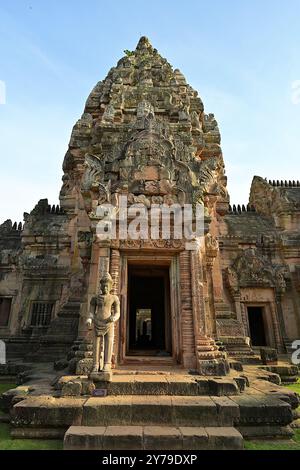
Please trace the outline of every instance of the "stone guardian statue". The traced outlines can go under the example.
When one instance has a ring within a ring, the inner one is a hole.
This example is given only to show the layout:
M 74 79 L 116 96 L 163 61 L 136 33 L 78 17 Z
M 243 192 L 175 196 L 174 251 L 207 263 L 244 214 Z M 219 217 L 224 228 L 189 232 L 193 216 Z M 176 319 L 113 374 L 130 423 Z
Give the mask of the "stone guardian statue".
M 100 280 L 100 285 L 99 294 L 91 299 L 89 315 L 86 322 L 90 328 L 93 322 L 94 328 L 93 359 L 93 365 L 92 374 L 111 371 L 111 366 L 114 337 L 114 323 L 120 318 L 120 304 L 118 296 L 111 294 L 110 292 L 112 288 L 113 281 L 109 273 L 105 273 Z

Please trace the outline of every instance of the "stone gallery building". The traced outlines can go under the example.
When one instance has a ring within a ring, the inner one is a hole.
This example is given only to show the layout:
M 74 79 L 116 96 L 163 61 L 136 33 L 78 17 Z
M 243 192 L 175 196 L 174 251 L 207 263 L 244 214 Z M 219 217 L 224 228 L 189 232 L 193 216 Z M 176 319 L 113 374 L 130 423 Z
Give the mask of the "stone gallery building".
M 91 332 L 86 325 L 91 298 L 98 292 L 99 278 L 108 271 L 114 280 L 113 291 L 120 298 L 121 318 L 115 325 L 113 367 L 142 365 L 154 367 L 177 366 L 204 374 L 226 375 L 228 365 L 223 354 L 249 362 L 254 361 L 258 347 L 268 346 L 283 354 L 289 352 L 292 341 L 300 337 L 300 184 L 294 181 L 269 181 L 255 175 L 250 192 L 249 206 L 230 205 L 219 128 L 213 114 L 206 114 L 201 99 L 179 70 L 174 69 L 143 36 L 134 51 L 125 51 L 125 55 L 93 89 L 87 100 L 83 115 L 74 126 L 63 164 L 63 179 L 59 206 L 51 206 L 46 199 L 41 199 L 30 213 L 24 213 L 24 224 L 13 224 L 9 219 L 0 225 L 0 338 L 6 342 L 8 357 L 40 362 L 68 361 L 76 373 L 88 372 L 91 365 Z M 202 206 L 204 213 L 204 233 L 195 249 L 189 249 L 185 239 L 169 238 L 98 238 L 97 227 L 101 223 L 111 228 L 111 212 L 102 207 L 114 207 L 118 213 L 121 196 L 127 196 L 128 206 L 139 203 L 147 212 L 153 204 Z

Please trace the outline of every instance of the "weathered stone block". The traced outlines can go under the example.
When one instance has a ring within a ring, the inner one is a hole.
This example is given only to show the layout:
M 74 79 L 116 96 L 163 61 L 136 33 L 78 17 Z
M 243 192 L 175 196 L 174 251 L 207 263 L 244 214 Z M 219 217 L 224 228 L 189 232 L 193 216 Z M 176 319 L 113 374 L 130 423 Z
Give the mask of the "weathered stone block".
M 86 380 L 82 380 L 82 392 L 81 390 L 82 395 L 88 395 L 88 396 L 92 395 L 95 389 L 96 388 L 94 383 L 90 381 Z
M 225 378 L 224 379 L 212 378 L 214 379 L 209 379 L 209 390 L 211 395 L 218 396 L 224 396 L 237 395 L 240 393 L 239 388 L 237 384 L 234 380 Z
M 26 426 L 33 427 L 49 427 L 66 428 L 72 425 L 77 425 L 81 424 L 82 410 L 85 399 L 69 397 L 63 398 L 56 398 L 48 396 L 42 396 L 38 397 L 30 397 L 15 405 L 11 411 L 12 423 L 15 427 L 22 427 Z
M 276 349 L 264 347 L 260 349 L 260 353 L 262 362 L 264 365 L 277 365 L 278 361 L 278 355 Z
M 178 450 L 182 449 L 182 435 L 179 429 L 174 427 L 156 426 L 144 426 L 144 448 L 147 450 Z
M 72 396 L 77 397 L 75 396 L 80 396 L 82 391 L 82 383 L 79 381 L 69 381 L 63 384 L 61 392 L 62 396 Z
M 134 380 L 133 387 L 134 393 L 138 395 L 168 395 L 169 391 L 169 384 L 166 378 L 162 376 L 146 376 L 140 377 L 137 375 Z
M 109 396 L 105 397 L 94 397 L 87 400 L 83 407 L 83 411 L 82 424 L 86 426 L 98 426 L 103 425 L 107 426 L 116 425 L 130 425 L 131 423 L 132 410 L 131 403 L 131 397 L 126 396 L 122 397 Z
M 64 439 L 64 450 L 103 450 L 103 437 L 107 427 L 93 426 L 71 426 L 65 434 Z
M 239 420 L 240 414 L 240 410 L 238 405 L 234 401 L 227 397 L 211 397 L 212 401 L 216 404 L 217 410 L 217 420 L 214 424 L 221 426 L 233 426 Z
M 173 413 L 174 419 L 177 426 L 207 426 L 218 421 L 217 407 L 211 398 L 207 397 L 189 397 L 172 397 Z
M 74 361 L 75 373 L 81 375 L 87 375 L 91 372 L 93 363 L 93 359 L 89 358 L 85 358 L 78 361 L 75 358 Z
M 246 389 L 247 383 L 247 381 L 245 377 L 238 376 L 240 377 L 235 377 L 234 380 L 237 384 L 240 392 L 242 392 Z
M 208 435 L 204 427 L 179 427 L 179 431 L 181 432 L 182 436 L 182 448 L 186 450 L 206 450 L 208 447 Z
M 205 429 L 208 435 L 208 445 L 210 449 L 217 450 L 243 450 L 243 438 L 241 434 L 237 429 L 230 427 L 210 427 Z
M 89 379 L 94 382 L 98 386 L 96 387 L 101 388 L 99 385 L 100 384 L 107 386 L 108 381 L 109 382 L 111 382 L 112 378 L 112 372 L 110 371 L 100 371 L 98 372 L 93 372 L 89 374 Z
M 132 424 L 149 425 L 155 425 L 159 423 L 164 424 L 171 423 L 173 422 L 172 407 L 171 397 L 162 395 L 158 397 L 154 396 L 132 396 Z
M 74 375 L 65 375 L 61 377 L 54 383 L 54 385 L 57 390 L 61 390 L 66 383 L 70 382 L 86 380 L 87 378 L 87 376 Z
M 132 426 L 128 427 L 116 426 L 108 426 L 103 436 L 103 449 L 108 450 L 136 450 L 143 449 L 143 430 L 142 426 Z

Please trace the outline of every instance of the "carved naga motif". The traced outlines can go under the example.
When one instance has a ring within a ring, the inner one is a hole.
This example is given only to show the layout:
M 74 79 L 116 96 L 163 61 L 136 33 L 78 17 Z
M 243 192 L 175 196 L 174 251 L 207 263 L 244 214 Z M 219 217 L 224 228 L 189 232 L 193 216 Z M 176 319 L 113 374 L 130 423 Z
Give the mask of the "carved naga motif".
M 90 154 L 85 154 L 85 160 L 84 164 L 85 168 L 85 171 L 83 176 L 81 185 L 82 191 L 87 191 L 92 190 L 97 191 L 100 183 L 103 179 L 104 175 L 104 161 L 100 157 Z

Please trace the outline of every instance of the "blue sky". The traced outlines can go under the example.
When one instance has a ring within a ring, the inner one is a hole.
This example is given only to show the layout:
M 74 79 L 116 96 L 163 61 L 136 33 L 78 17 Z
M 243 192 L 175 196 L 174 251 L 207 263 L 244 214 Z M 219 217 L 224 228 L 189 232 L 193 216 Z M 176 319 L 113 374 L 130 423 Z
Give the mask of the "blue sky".
M 300 179 L 300 91 L 300 27 L 300 0 L 217 0 L 211 2 L 199 0 L 106 1 L 98 0 L 32 0 L 26 1 L 0 0 L 0 80 L 6 84 L 6 104 L 0 104 L 0 221 L 7 219 L 22 220 L 23 211 L 29 212 L 40 198 L 48 197 L 50 204 L 57 203 L 62 173 L 61 166 L 73 125 L 82 113 L 85 101 L 92 88 L 124 54 L 124 49 L 134 49 L 141 35 L 148 36 L 152 44 L 175 68 L 179 68 L 203 99 L 206 112 L 213 112 L 219 123 L 232 203 L 247 203 L 252 176 L 257 175 L 274 179 Z

